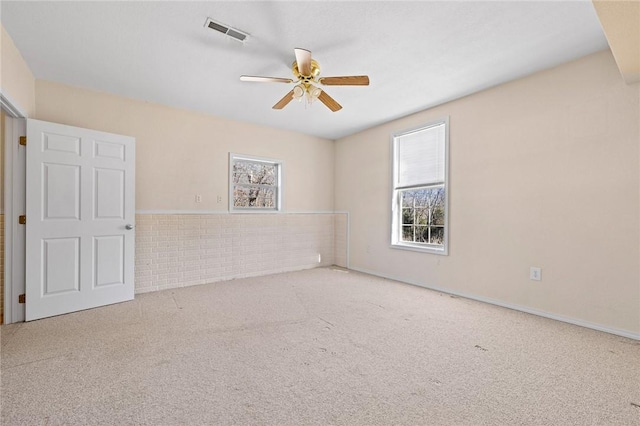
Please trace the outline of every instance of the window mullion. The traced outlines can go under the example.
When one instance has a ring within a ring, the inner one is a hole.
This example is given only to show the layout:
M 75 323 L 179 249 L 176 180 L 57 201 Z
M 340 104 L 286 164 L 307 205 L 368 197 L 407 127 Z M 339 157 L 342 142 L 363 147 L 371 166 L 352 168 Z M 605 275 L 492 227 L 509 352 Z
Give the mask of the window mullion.
M 277 189 L 277 185 L 260 184 L 240 183 L 234 183 L 233 185 L 236 187 L 245 187 L 261 189 Z
M 412 213 L 413 211 L 412 219 L 412 232 L 413 230 L 412 241 L 416 243 L 416 222 L 417 218 L 416 211 L 416 207 L 415 198 L 413 198 L 412 203 Z
M 445 186 L 445 182 L 433 182 L 429 183 L 419 184 L 407 186 L 395 186 L 394 189 L 397 190 L 422 189 L 420 188 L 432 188 L 440 186 Z

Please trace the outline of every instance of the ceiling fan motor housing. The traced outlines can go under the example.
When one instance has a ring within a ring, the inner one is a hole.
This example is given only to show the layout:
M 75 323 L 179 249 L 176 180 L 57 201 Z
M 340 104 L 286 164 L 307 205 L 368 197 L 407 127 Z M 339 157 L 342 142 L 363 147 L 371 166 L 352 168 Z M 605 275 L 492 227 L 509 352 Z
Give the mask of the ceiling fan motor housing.
M 311 59 L 310 75 L 302 75 L 299 71 L 297 61 L 294 61 L 292 65 L 292 71 L 294 76 L 300 80 L 300 82 L 306 85 L 316 81 L 316 79 L 320 73 L 320 67 L 318 61 Z

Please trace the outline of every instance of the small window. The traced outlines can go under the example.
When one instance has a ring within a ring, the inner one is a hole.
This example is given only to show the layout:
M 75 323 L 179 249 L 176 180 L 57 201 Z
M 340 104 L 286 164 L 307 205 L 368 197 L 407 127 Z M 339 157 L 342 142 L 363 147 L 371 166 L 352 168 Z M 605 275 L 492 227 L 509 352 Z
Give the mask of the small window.
M 234 154 L 230 154 L 230 211 L 277 211 L 281 209 L 282 162 L 278 160 L 267 159 Z
M 448 226 L 448 195 L 447 191 L 448 159 L 448 119 L 443 119 L 412 130 L 399 133 L 392 136 L 393 161 L 392 238 L 392 246 L 396 247 L 443 254 L 447 254 Z

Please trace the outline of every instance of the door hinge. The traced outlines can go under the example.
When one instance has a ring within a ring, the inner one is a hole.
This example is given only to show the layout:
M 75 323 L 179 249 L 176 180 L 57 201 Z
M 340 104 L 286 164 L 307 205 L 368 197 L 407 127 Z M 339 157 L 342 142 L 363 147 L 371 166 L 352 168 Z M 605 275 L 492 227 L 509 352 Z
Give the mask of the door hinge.
M 20 136 L 19 139 L 19 144 L 25 146 L 27 145 L 27 137 L 25 136 Z
M 26 224 L 26 215 L 20 215 L 19 218 L 19 224 L 24 225 Z
M 26 295 L 24 294 L 20 294 L 18 298 L 18 302 L 21 304 L 24 304 L 26 300 Z

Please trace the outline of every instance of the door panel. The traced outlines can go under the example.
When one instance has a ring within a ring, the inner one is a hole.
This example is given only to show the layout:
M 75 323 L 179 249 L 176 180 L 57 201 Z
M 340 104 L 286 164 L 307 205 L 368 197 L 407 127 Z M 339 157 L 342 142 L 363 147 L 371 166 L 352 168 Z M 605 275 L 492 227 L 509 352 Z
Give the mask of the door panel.
M 94 210 L 96 219 L 124 219 L 125 190 L 124 185 L 124 170 L 104 169 L 95 168 L 95 205 Z
M 43 151 L 56 151 L 66 153 L 74 154 L 78 157 L 80 154 L 80 138 L 68 135 L 60 135 L 44 132 L 42 134 Z
M 125 252 L 124 247 L 124 238 L 119 234 L 114 236 L 102 236 L 94 238 L 95 270 L 95 277 L 94 286 L 98 287 L 110 285 L 124 285 L 124 265 L 125 261 L 124 256 Z
M 134 299 L 134 253 L 135 233 L 125 226 L 134 223 L 135 215 L 135 139 L 128 137 L 35 120 L 27 120 L 26 237 L 26 320 L 31 320 Z
M 53 238 L 53 239 L 42 239 L 43 249 L 43 296 L 48 296 L 68 292 L 76 292 L 80 290 L 80 238 Z
M 95 141 L 95 157 L 106 158 L 111 158 L 119 160 L 124 161 L 124 156 L 125 150 L 124 145 L 120 144 L 116 144 L 108 142 L 102 141 Z
M 80 166 L 48 163 L 43 163 L 43 184 L 42 188 L 43 206 L 43 220 L 48 221 L 64 219 L 65 220 L 80 220 Z

